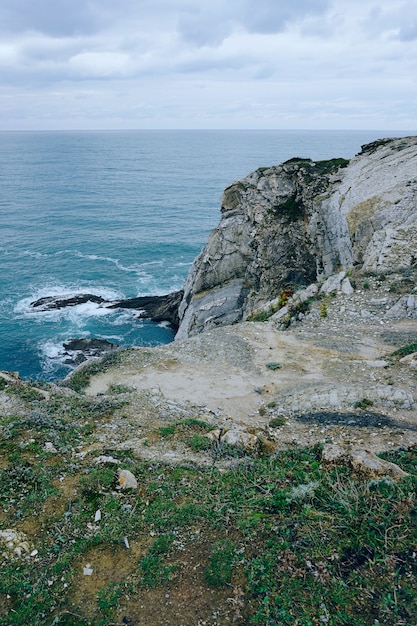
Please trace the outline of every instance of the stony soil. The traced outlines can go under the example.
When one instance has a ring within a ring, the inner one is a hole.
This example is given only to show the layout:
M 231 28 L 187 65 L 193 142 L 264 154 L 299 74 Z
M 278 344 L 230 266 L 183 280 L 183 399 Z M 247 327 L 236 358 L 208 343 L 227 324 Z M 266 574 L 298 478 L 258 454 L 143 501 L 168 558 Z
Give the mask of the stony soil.
M 222 433 L 228 430 L 255 434 L 270 444 L 270 449 L 306 445 L 318 442 L 349 441 L 376 452 L 383 450 L 410 446 L 417 443 L 417 370 L 413 361 L 406 363 L 390 356 L 394 350 L 417 339 L 417 318 L 395 315 L 395 304 L 412 292 L 409 278 L 394 274 L 387 277 L 363 277 L 356 280 L 356 289 L 352 294 L 334 293 L 312 303 L 308 314 L 293 322 L 287 330 L 279 331 L 273 317 L 265 322 L 246 322 L 227 327 L 220 327 L 189 339 L 154 349 L 137 349 L 126 351 L 120 364 L 92 378 L 86 393 L 91 396 L 119 391 L 127 403 L 116 419 L 102 427 L 93 446 L 99 448 L 132 448 L 139 457 L 174 462 L 187 460 L 202 463 L 213 463 L 209 454 L 195 453 L 177 437 L 160 437 L 158 429 L 190 417 L 203 420 Z M 323 303 L 328 316 L 323 317 Z M 284 423 L 277 427 L 278 417 Z

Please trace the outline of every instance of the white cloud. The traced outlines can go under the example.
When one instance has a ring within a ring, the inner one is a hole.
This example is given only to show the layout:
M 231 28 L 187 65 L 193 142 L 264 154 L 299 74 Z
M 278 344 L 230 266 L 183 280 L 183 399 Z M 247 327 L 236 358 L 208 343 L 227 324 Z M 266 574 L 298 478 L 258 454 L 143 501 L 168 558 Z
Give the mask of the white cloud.
M 122 76 L 129 73 L 130 59 L 128 55 L 118 52 L 110 52 L 105 51 L 101 52 L 85 52 L 79 53 L 70 58 L 68 62 L 69 70 L 82 77 L 94 77 L 98 78 L 116 76 Z
M 361 0 L 231 0 L 141 0 L 89 0 L 37 0 L 3 0 L 0 7 L 0 61 L 1 73 L 0 128 L 208 127 L 379 128 L 412 130 L 416 125 L 415 114 L 417 63 L 417 25 L 411 0 L 395 5 L 389 0 L 368 3 Z

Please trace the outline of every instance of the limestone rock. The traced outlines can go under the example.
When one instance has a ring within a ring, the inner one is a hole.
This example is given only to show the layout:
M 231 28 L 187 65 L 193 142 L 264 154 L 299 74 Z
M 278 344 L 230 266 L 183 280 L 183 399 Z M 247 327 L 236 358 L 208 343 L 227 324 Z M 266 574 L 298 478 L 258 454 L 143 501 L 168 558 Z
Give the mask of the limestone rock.
M 30 552 L 30 545 L 26 536 L 23 532 L 16 531 L 15 529 L 7 529 L 3 530 L 0 530 L 0 548 L 4 548 L 3 556 L 10 558 L 19 558 L 26 555 Z
M 373 453 L 360 447 L 348 444 L 339 443 L 337 444 L 329 444 L 324 446 L 322 454 L 322 461 L 323 465 L 348 465 L 356 472 L 364 475 L 370 478 L 375 478 L 384 476 L 388 476 L 394 480 L 399 480 L 409 475 L 397 465 L 381 459 Z
M 223 194 L 220 223 L 211 233 L 205 247 L 192 266 L 184 286 L 184 295 L 179 306 L 179 328 L 176 339 L 183 339 L 213 326 L 235 323 L 279 296 L 283 289 L 307 286 L 325 278 L 337 274 L 335 289 L 349 295 L 353 288 L 345 273 L 354 266 L 367 271 L 384 271 L 411 267 L 416 260 L 417 220 L 417 137 L 383 140 L 364 146 L 361 153 L 349 162 L 339 159 L 315 162 L 308 159 L 292 159 L 278 166 L 261 168 L 226 188 Z M 411 294 L 401 305 L 410 317 L 417 317 L 417 299 Z M 326 294 L 333 290 L 328 282 Z
M 249 452 L 255 449 L 259 438 L 255 435 L 238 429 L 232 429 L 227 431 L 221 436 L 220 441 L 229 445 L 237 447 Z
M 118 479 L 118 489 L 137 489 L 138 485 L 137 481 L 134 475 L 128 470 L 120 469 L 120 467 L 117 471 Z
M 222 444 L 226 444 L 232 446 L 249 453 L 254 452 L 258 446 L 259 440 L 258 435 L 251 433 L 244 429 L 237 426 L 227 430 L 216 429 L 206 433 L 206 437 L 215 443 Z
M 346 271 L 342 271 L 329 277 L 323 284 L 320 290 L 320 293 L 325 294 L 329 294 L 335 291 L 342 291 L 342 283 L 346 276 Z
M 413 353 L 408 355 L 402 358 L 401 358 L 399 362 L 404 365 L 408 365 L 408 366 L 413 368 L 417 368 L 417 351 Z

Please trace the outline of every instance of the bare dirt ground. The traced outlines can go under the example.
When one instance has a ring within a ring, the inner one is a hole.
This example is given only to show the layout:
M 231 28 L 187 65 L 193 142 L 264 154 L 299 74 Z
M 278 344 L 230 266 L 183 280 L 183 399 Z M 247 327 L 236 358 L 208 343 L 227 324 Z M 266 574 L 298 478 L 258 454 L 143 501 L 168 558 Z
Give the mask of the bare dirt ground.
M 404 295 L 391 291 L 389 286 L 375 281 L 365 290 L 356 290 L 352 295 L 336 294 L 326 300 L 326 316 L 322 317 L 322 301 L 313 302 L 309 314 L 285 331 L 278 331 L 273 318 L 265 322 L 247 322 L 206 332 L 184 341 L 152 349 L 137 349 L 126 352 L 120 365 L 94 377 L 86 392 L 90 396 L 123 390 L 127 404 L 117 420 L 100 430 L 100 444 L 133 449 L 139 457 L 178 461 L 186 459 L 204 461 L 204 454 L 195 454 L 174 437 L 168 440 L 155 435 L 159 428 L 176 423 L 184 417 L 203 419 L 221 432 L 234 430 L 256 434 L 271 442 L 275 448 L 312 444 L 317 442 L 350 441 L 375 451 L 411 446 L 417 443 L 417 368 L 390 356 L 395 349 L 417 339 L 417 318 L 392 318 L 388 312 Z M 283 423 L 277 426 L 277 416 Z

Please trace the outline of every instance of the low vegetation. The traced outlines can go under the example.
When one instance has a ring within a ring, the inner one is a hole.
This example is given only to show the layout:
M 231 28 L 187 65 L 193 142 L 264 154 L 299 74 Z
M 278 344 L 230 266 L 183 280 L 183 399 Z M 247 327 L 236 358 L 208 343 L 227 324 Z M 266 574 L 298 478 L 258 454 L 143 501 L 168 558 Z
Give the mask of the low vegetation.
M 0 466 L 2 488 L 0 498 L 0 624 L 6 626 L 29 625 L 104 626 L 110 624 L 179 624 L 216 623 L 238 623 L 258 626 L 327 624 L 336 625 L 415 624 L 417 613 L 417 576 L 416 531 L 417 449 L 410 449 L 384 455 L 410 474 L 398 484 L 388 479 L 365 481 L 346 468 L 324 469 L 321 464 L 321 447 L 282 451 L 275 456 L 236 457 L 228 471 L 214 461 L 211 467 L 144 462 L 125 451 L 104 450 L 111 461 L 97 463 L 97 451 L 85 452 L 97 425 L 109 419 L 122 402 L 61 395 L 49 399 L 30 393 L 29 386 L 23 394 L 27 414 L 1 417 Z M 168 439 L 179 434 L 193 450 L 201 450 L 210 426 L 201 420 L 185 419 L 160 429 L 156 436 Z M 131 471 L 138 481 L 138 490 L 118 489 L 117 466 Z

